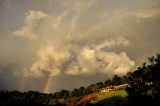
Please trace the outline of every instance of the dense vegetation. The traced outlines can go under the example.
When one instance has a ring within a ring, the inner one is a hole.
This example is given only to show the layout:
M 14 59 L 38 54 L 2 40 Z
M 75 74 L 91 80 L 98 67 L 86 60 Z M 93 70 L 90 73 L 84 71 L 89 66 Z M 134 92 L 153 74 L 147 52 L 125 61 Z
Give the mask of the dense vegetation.
M 94 84 L 88 85 L 90 86 L 84 87 L 76 88 L 71 91 L 66 90 L 62 90 L 59 92 L 55 92 L 54 94 L 50 94 L 40 93 L 37 91 L 31 91 L 22 93 L 18 91 L 0 91 L 0 105 L 2 105 L 7 106 L 12 104 L 19 105 L 26 105 L 26 106 L 30 104 L 37 105 L 47 106 L 52 105 L 64 105 L 69 104 L 69 105 L 73 104 L 75 105 L 83 96 L 97 92 L 102 88 L 107 86 L 118 85 L 125 83 L 126 83 L 126 79 L 125 81 L 124 77 L 119 77 L 118 75 L 114 75 L 112 79 L 108 79 L 104 82 L 99 82 Z
M 118 106 L 123 105 L 127 106 L 146 105 L 144 104 L 155 106 L 160 105 L 160 56 L 158 53 L 154 58 L 154 56 L 150 58 L 148 63 L 149 64 L 145 63 L 140 67 L 139 67 L 133 72 L 128 73 L 127 75 L 120 77 L 118 75 L 114 75 L 112 79 L 108 79 L 104 82 L 99 82 L 94 84 L 88 85 L 90 86 L 84 87 L 76 88 L 71 91 L 66 90 L 62 90 L 59 92 L 55 92 L 54 94 L 50 94 L 40 93 L 36 91 L 31 91 L 22 93 L 18 91 L 0 91 L 0 106 L 14 106 L 12 105 L 21 106 L 27 106 L 32 105 L 37 106 L 35 105 L 42 106 L 62 106 L 60 105 L 74 106 L 83 103 L 83 99 L 93 99 L 98 98 L 97 101 L 93 101 L 82 105 L 100 105 L 102 106 L 107 104 L 109 106 Z M 107 86 L 125 84 L 123 83 L 128 83 L 129 87 L 126 88 L 126 91 L 117 91 L 106 94 L 98 95 L 101 93 L 95 93 L 97 92 L 102 88 Z M 89 96 L 85 96 L 89 94 L 92 94 Z
M 159 106 L 160 104 L 160 54 L 156 54 L 158 55 L 148 58 L 149 62 L 147 63 L 149 64 L 145 63 L 140 67 L 139 67 L 132 73 L 128 73 L 127 77 L 127 81 L 130 86 L 126 90 L 129 96 L 128 95 L 128 99 L 127 103 L 129 106 L 144 105 L 146 104 L 150 106 Z

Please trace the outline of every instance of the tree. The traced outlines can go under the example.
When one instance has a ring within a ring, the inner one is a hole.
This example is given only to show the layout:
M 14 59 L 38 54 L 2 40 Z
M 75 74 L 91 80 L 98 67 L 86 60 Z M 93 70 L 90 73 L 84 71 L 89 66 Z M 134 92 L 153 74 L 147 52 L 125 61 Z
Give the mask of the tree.
M 125 75 L 121 77 L 122 81 L 122 84 L 127 84 L 127 76 Z
M 157 54 L 156 57 L 154 57 L 148 58 L 149 62 L 148 64 L 144 63 L 141 67 L 139 67 L 132 73 L 128 73 L 127 77 L 127 81 L 130 86 L 125 90 L 128 92 L 128 100 L 127 104 L 130 106 L 143 105 L 147 104 L 148 105 L 156 106 L 160 105 L 160 54 Z
M 62 96 L 60 92 L 55 92 L 54 95 L 54 97 L 59 99 L 63 97 Z
M 90 85 L 89 87 L 88 87 L 83 90 L 83 94 L 86 95 L 94 93 L 93 92 L 91 89 Z
M 83 93 L 83 92 L 85 88 L 84 87 L 80 87 L 78 90 L 78 94 L 81 96 L 85 95 Z
M 68 90 L 61 90 L 60 94 L 63 96 L 60 98 L 68 98 L 70 93 Z
M 109 79 L 105 81 L 104 84 L 106 86 L 111 86 L 112 84 L 112 83 L 111 79 Z
M 117 76 L 119 75 L 114 75 L 112 79 L 112 84 L 115 85 L 121 85 L 122 84 L 122 80 L 121 77 Z
M 104 83 L 103 82 L 99 82 L 97 84 L 96 82 L 96 86 L 99 88 L 97 89 L 100 89 L 104 87 Z
M 78 95 L 78 89 L 75 88 L 75 89 L 71 91 L 71 97 L 78 97 L 77 93 Z

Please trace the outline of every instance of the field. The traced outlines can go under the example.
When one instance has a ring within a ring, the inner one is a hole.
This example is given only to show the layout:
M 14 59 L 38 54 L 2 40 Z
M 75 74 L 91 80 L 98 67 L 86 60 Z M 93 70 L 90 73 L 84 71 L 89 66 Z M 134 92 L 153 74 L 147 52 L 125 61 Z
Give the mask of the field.
M 100 105 L 104 106 L 108 105 L 106 106 L 115 106 L 121 104 L 123 104 L 124 100 L 125 101 L 127 94 L 125 90 L 119 90 L 117 91 L 112 91 L 104 93 L 99 93 L 99 95 L 97 99 L 91 101 L 92 104 Z

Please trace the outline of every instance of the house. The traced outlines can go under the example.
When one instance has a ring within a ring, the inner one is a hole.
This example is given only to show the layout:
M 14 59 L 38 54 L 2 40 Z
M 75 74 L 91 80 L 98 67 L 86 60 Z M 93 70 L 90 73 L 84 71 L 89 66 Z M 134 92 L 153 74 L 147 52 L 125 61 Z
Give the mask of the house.
M 114 86 L 115 90 L 123 90 L 127 87 L 129 87 L 129 85 L 127 84 L 121 84 L 123 85 Z
M 111 87 L 107 87 L 100 89 L 100 92 L 107 92 L 114 91 L 115 90 L 113 86 L 109 86 Z
M 123 90 L 127 87 L 129 87 L 129 85 L 127 84 L 124 84 L 116 86 L 111 86 L 100 89 L 99 92 L 107 92 L 119 90 Z

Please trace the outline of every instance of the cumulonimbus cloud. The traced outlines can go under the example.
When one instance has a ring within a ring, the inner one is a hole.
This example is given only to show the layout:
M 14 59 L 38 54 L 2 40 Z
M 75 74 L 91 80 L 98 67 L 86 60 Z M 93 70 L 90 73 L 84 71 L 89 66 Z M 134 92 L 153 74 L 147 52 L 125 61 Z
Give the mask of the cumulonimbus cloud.
M 26 75 L 28 75 L 40 77 L 44 76 L 44 74 L 51 75 L 49 76 L 54 76 L 59 75 L 61 71 L 60 68 L 61 67 L 63 62 L 67 59 L 69 54 L 65 53 L 65 51 L 60 51 L 54 50 L 54 48 L 53 47 L 48 45 L 49 46 L 43 47 L 38 51 L 37 56 L 35 60 L 31 66 L 27 71 L 26 69 Z
M 41 11 L 36 11 L 30 10 L 26 15 L 25 21 L 25 25 L 20 28 L 21 29 L 14 32 L 13 33 L 17 36 L 26 39 L 30 40 L 33 42 L 37 42 L 40 44 L 39 49 L 36 54 L 37 55 L 33 61 L 31 66 L 26 68 L 25 73 L 25 75 L 29 75 L 34 76 L 41 77 L 47 74 L 51 76 L 56 76 L 61 74 L 70 75 L 94 75 L 97 73 L 107 73 L 111 75 L 118 74 L 125 74 L 131 70 L 134 66 L 135 65 L 133 60 L 132 60 L 127 56 L 125 52 L 117 53 L 113 51 L 114 52 L 108 52 L 102 49 L 105 48 L 111 48 L 113 47 L 122 45 L 123 46 L 127 46 L 131 43 L 128 40 L 123 37 L 106 38 L 106 40 L 101 42 L 102 43 L 94 43 L 86 45 L 80 45 L 76 43 L 74 43 L 67 39 L 68 36 L 66 36 L 67 32 L 74 32 L 73 27 L 77 26 L 76 25 L 76 22 L 79 15 L 76 15 L 75 18 L 71 19 L 71 23 L 66 23 L 72 27 L 67 29 L 64 29 L 62 34 L 59 29 L 63 29 L 66 25 L 62 25 L 63 19 L 69 15 L 69 11 L 67 11 L 63 12 L 60 16 L 56 17 L 54 17 L 45 13 Z M 91 46 L 92 44 L 93 48 L 91 50 Z M 80 39 L 76 39 L 74 40 L 78 40 Z
M 118 53 L 112 52 L 106 52 L 100 49 L 91 49 L 88 47 L 84 47 L 80 53 L 81 54 L 76 54 L 78 55 L 76 61 L 72 61 L 68 66 L 67 69 L 66 74 L 71 75 L 94 75 L 98 73 L 103 74 L 107 74 L 111 76 L 115 74 L 122 75 L 126 74 L 127 72 L 131 71 L 131 70 L 135 65 L 134 61 L 129 58 L 126 54 L 125 52 Z

